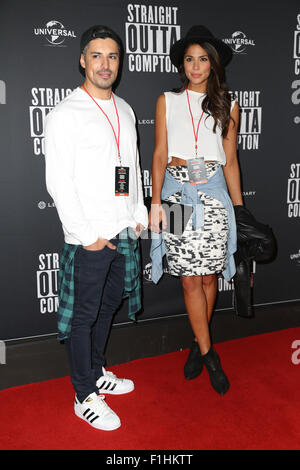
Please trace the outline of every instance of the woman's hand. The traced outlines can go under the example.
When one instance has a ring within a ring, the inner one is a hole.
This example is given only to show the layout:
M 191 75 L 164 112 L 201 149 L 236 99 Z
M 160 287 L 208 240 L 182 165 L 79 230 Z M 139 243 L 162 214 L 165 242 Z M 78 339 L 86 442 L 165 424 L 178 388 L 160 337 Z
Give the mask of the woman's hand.
M 160 233 L 162 231 L 161 228 L 166 230 L 167 225 L 167 221 L 165 212 L 161 204 L 151 204 L 151 209 L 149 213 L 149 226 L 148 226 L 150 230 L 156 233 Z
M 142 224 L 138 223 L 134 231 L 137 238 L 139 238 L 139 237 L 141 233 L 144 229 L 144 226 Z
M 242 193 L 241 188 L 240 172 L 238 160 L 237 155 L 237 134 L 239 119 L 239 107 L 237 103 L 235 103 L 231 115 L 234 121 L 230 121 L 229 127 L 227 135 L 223 140 L 223 146 L 226 156 L 226 165 L 223 166 L 223 170 L 228 189 L 232 202 L 234 206 L 239 205 L 243 205 Z

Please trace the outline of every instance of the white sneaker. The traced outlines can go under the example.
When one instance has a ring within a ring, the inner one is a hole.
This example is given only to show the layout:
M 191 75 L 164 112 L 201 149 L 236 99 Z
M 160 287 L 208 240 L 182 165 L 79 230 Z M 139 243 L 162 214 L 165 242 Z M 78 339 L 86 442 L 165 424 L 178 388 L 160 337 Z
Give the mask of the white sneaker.
M 75 395 L 74 411 L 76 415 L 80 418 L 84 420 L 88 423 L 93 427 L 97 429 L 109 431 L 114 430 L 120 427 L 121 423 L 119 418 L 114 411 L 110 409 L 108 405 L 106 404 L 104 395 L 98 395 L 95 393 L 91 393 L 81 404 Z
M 96 385 L 99 389 L 99 393 L 119 395 L 128 393 L 134 390 L 134 384 L 132 380 L 128 379 L 121 379 L 116 377 L 116 375 L 111 372 L 105 370 L 104 366 L 102 369 L 103 375 L 97 380 Z

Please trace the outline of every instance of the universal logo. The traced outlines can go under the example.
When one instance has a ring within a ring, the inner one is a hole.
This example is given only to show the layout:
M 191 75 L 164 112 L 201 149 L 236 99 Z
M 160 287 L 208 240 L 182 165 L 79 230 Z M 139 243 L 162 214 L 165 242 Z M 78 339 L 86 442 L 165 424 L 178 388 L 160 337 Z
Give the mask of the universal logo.
M 231 47 L 232 51 L 236 54 L 247 54 L 246 49 L 250 46 L 255 46 L 254 40 L 252 39 L 247 38 L 247 37 L 244 32 L 240 31 L 235 31 L 237 32 L 232 33 L 232 37 L 230 38 L 223 39 L 223 42 Z
M 0 104 L 6 104 L 6 85 L 4 81 L 0 80 Z
M 70 30 L 64 27 L 62 23 L 56 20 L 51 20 L 42 28 L 34 28 L 34 34 L 37 36 L 41 36 L 45 38 L 48 43 L 43 45 L 66 47 L 64 41 L 68 38 L 77 38 L 73 30 Z

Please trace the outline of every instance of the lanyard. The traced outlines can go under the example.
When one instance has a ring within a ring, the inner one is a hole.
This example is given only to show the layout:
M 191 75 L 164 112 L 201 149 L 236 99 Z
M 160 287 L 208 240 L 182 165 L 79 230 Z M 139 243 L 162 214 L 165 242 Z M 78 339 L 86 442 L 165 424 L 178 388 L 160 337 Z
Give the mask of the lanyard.
M 189 110 L 191 117 L 192 121 L 193 129 L 195 140 L 195 150 L 196 156 L 197 158 L 198 144 L 198 136 L 200 123 L 202 119 L 204 112 L 203 110 L 202 113 L 198 123 L 197 130 L 196 132 L 195 129 L 194 121 L 191 109 L 189 97 L 187 88 L 186 90 L 187 98 Z
M 108 116 L 101 107 L 90 94 L 86 89 L 83 82 L 82 86 L 84 90 L 90 97 L 106 117 L 112 129 L 116 143 L 118 152 L 118 157 L 120 160 L 120 165 L 122 165 L 121 161 L 120 148 L 120 123 L 119 116 L 113 93 L 112 94 L 113 103 L 115 108 L 117 118 L 118 126 L 118 136 L 117 138 L 116 133 L 112 124 Z

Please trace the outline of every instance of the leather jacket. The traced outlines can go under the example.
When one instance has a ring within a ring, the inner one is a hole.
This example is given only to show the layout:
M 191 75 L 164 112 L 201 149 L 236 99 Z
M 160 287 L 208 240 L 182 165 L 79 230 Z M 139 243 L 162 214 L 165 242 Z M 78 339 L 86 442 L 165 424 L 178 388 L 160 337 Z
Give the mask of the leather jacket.
M 252 299 L 253 276 L 251 272 L 252 261 L 261 262 L 270 262 L 275 258 L 277 250 L 276 240 L 272 230 L 268 225 L 258 222 L 247 208 L 243 206 L 234 206 L 237 228 L 237 250 L 235 254 L 236 272 L 234 278 L 234 307 L 237 315 L 248 318 L 253 316 Z

